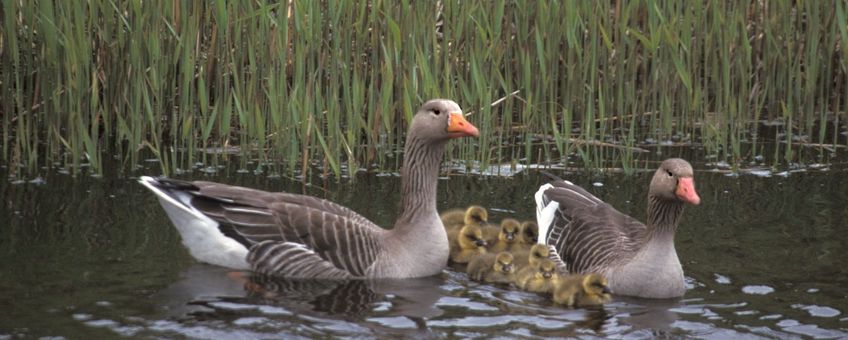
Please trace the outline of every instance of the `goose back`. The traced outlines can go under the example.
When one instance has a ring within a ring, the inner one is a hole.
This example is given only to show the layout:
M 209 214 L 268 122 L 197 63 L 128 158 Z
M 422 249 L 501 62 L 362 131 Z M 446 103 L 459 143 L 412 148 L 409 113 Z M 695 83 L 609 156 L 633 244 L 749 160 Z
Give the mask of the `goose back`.
M 366 276 L 368 269 L 375 261 L 380 250 L 379 239 L 383 230 L 362 216 L 347 208 L 326 200 L 309 196 L 286 193 L 273 193 L 247 188 L 202 181 L 189 182 L 161 178 L 157 181 L 163 190 L 176 190 L 191 195 L 190 205 L 219 224 L 224 233 L 242 244 L 249 250 L 247 258 L 252 270 L 258 273 L 269 274 L 285 273 L 288 278 L 349 278 Z
M 674 245 L 674 234 L 685 203 L 696 205 L 700 203 L 700 198 L 695 190 L 692 169 L 688 162 L 681 159 L 668 159 L 662 163 L 653 176 L 648 194 L 648 225 L 620 212 L 573 183 L 559 179 L 540 187 L 535 196 L 537 204 L 537 219 L 540 231 L 540 243 L 550 245 L 562 261 L 568 272 L 583 274 L 593 272 L 608 278 L 611 289 L 618 294 L 652 298 L 667 298 L 681 296 L 685 291 L 682 269 Z
M 560 202 L 553 224 L 547 231 L 547 243 L 555 248 L 565 264 L 568 271 L 574 273 L 593 272 L 625 262 L 633 257 L 643 243 L 647 227 L 642 223 L 629 216 L 622 213 L 583 189 L 567 181 L 556 181 L 552 183 L 552 189 L 545 192 L 547 200 Z M 589 256 L 590 251 L 593 256 Z
M 406 278 L 432 275 L 441 271 L 447 261 L 449 253 L 447 238 L 436 209 L 437 176 L 446 143 L 453 138 L 479 136 L 478 130 L 465 119 L 459 106 L 451 100 L 437 99 L 425 102 L 412 119 L 404 148 L 399 215 L 393 229 L 385 230 L 349 209 L 329 201 L 309 196 L 284 193 L 277 193 L 202 181 L 188 182 L 161 178 L 141 177 L 140 182 L 155 193 L 182 237 L 184 243 L 194 257 L 205 262 L 240 269 L 249 268 L 258 273 L 291 278 L 345 279 L 350 278 Z

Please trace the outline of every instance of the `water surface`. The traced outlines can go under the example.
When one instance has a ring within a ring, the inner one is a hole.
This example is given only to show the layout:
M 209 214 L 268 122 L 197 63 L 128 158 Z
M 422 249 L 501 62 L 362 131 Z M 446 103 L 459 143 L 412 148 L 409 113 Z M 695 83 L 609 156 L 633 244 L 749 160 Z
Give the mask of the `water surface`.
M 845 255 L 848 242 L 848 173 L 843 169 L 811 169 L 796 172 L 726 175 L 701 164 L 695 178 L 703 204 L 686 208 L 676 242 L 689 287 L 684 299 L 663 301 L 619 298 L 600 309 L 565 309 L 536 294 L 470 281 L 465 274 L 449 268 L 440 275 L 423 279 L 339 282 L 296 282 L 266 279 L 195 262 L 181 245 L 179 237 L 152 194 L 130 178 L 73 178 L 56 173 L 33 183 L 0 182 L 0 310 L 0 338 L 54 336 L 81 338 L 118 336 L 228 338 L 355 336 L 567 336 L 632 337 L 677 336 L 724 338 L 848 337 L 848 261 Z M 400 179 L 392 175 L 360 175 L 355 183 L 316 183 L 310 186 L 282 178 L 268 178 L 233 172 L 208 177 L 198 173 L 179 176 L 188 179 L 201 178 L 271 190 L 282 190 L 320 196 L 348 206 L 381 225 L 390 226 L 396 213 Z M 452 176 L 439 181 L 439 208 L 482 204 L 491 210 L 491 220 L 533 218 L 532 194 L 544 180 L 531 170 L 509 178 Z M 624 212 L 644 220 L 649 173 L 594 175 L 553 171 L 581 185 Z M 155 164 L 138 174 L 156 173 Z

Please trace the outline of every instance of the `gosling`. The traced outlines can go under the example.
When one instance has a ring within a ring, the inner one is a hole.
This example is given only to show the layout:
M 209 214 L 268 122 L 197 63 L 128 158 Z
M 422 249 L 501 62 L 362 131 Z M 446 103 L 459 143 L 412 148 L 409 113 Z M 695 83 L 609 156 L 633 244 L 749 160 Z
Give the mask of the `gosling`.
M 467 209 L 463 210 L 457 208 L 448 210 L 440 215 L 440 218 L 446 230 L 460 230 L 464 225 L 471 224 L 475 224 L 479 225 L 488 221 L 488 213 L 486 209 L 477 205 L 470 205 Z
M 550 259 L 545 258 L 541 261 L 537 269 L 522 271 L 517 277 L 516 283 L 521 289 L 532 292 L 541 293 L 552 293 L 556 282 L 558 279 L 558 275 L 556 271 L 556 264 Z
M 514 256 L 508 252 L 501 252 L 496 255 L 493 253 L 489 253 L 478 255 L 468 264 L 467 273 L 472 280 L 481 281 L 491 283 L 504 283 L 508 284 L 514 282 L 515 269 L 513 265 Z
M 519 242 L 519 223 L 516 219 L 508 218 L 501 221 L 500 227 L 500 231 L 498 234 L 497 240 L 493 242 L 489 251 L 495 253 L 505 251 L 511 251 L 521 249 Z
M 469 263 L 475 256 L 486 253 L 487 242 L 482 237 L 482 232 L 479 226 L 471 224 L 463 227 L 460 231 L 456 239 L 456 244 L 451 246 L 450 259 L 453 263 Z
M 584 275 L 576 275 L 560 276 L 555 285 L 553 292 L 553 299 L 555 303 L 564 305 L 570 307 L 580 307 L 601 305 L 610 302 L 612 298 L 607 279 L 598 274 L 591 273 Z
M 526 245 L 530 246 L 537 243 L 539 234 L 538 226 L 536 222 L 530 221 L 526 221 L 521 224 L 519 230 L 520 242 Z
M 476 225 L 482 227 L 487 221 L 488 217 L 488 213 L 486 209 L 480 206 L 472 205 L 464 211 L 457 209 L 453 209 L 443 213 L 440 217 L 445 228 L 448 238 L 448 242 L 452 245 L 456 243 L 456 238 L 462 228 L 466 225 Z
M 518 250 L 512 252 L 515 259 L 515 264 L 518 272 L 528 267 L 534 269 L 538 268 L 538 264 L 543 259 L 549 258 L 550 252 L 548 246 L 541 244 L 535 244 L 528 250 Z

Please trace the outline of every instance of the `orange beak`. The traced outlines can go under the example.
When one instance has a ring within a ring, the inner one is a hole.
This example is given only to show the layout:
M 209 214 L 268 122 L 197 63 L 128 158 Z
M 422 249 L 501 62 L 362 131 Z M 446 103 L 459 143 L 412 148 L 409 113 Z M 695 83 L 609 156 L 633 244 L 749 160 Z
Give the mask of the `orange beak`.
M 680 177 L 678 180 L 678 184 L 675 193 L 678 198 L 685 202 L 689 203 L 693 205 L 697 205 L 700 203 L 700 199 L 695 189 L 694 184 L 694 179 L 691 177 Z
M 477 128 L 467 121 L 461 113 L 450 113 L 449 120 L 449 124 L 447 130 L 449 138 L 470 137 L 479 137 L 479 132 Z

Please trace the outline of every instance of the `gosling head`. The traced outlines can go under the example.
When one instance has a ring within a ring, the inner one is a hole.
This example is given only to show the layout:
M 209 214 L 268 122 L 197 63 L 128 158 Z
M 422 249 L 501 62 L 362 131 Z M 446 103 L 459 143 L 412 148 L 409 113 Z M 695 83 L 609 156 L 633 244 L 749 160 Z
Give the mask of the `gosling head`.
M 514 270 L 513 262 L 514 258 L 512 254 L 508 252 L 501 252 L 497 254 L 495 261 L 494 270 L 498 272 L 505 274 L 511 274 Z
M 499 240 L 503 241 L 507 243 L 515 243 L 518 239 L 518 232 L 520 225 L 518 221 L 511 218 L 506 218 L 501 223 L 501 227 L 500 232 L 498 236 Z
M 458 239 L 459 244 L 461 249 L 467 250 L 474 249 L 485 251 L 485 247 L 487 246 L 487 243 L 483 237 L 481 228 L 478 225 L 470 224 L 463 227 L 460 232 L 460 236 Z
M 538 272 L 537 270 L 536 277 L 538 279 L 545 280 L 549 280 L 556 279 L 556 267 L 555 263 L 551 260 L 546 258 L 540 262 Z
M 585 304 L 602 304 L 610 301 L 612 297 L 610 288 L 609 288 L 607 279 L 599 274 L 592 273 L 585 275 L 581 283 L 584 295 Z
M 538 226 L 536 222 L 530 221 L 524 221 L 520 226 L 520 230 L 522 241 L 526 244 L 533 244 L 537 243 L 539 231 L 538 230 Z
M 550 254 L 549 248 L 545 245 L 536 243 L 532 246 L 529 253 L 529 257 L 528 262 L 531 266 L 535 267 L 539 265 L 540 261 L 544 259 L 548 259 Z
M 464 218 L 464 223 L 467 225 L 473 224 L 480 225 L 488 221 L 488 213 L 486 209 L 480 206 L 474 205 L 468 207 L 465 213 Z

